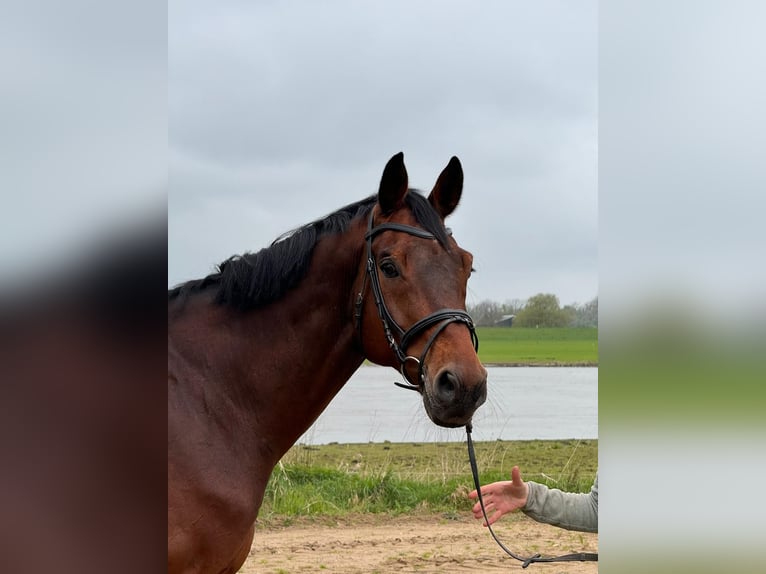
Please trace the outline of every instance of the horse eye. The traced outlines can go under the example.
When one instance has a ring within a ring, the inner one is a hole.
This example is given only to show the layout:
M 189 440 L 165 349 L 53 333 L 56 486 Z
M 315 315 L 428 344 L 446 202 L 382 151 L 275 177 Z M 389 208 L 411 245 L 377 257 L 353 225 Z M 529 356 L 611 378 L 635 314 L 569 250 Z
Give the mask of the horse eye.
M 385 261 L 381 263 L 380 268 L 384 275 L 388 278 L 396 278 L 399 274 L 398 270 L 396 266 L 393 262 L 389 261 Z

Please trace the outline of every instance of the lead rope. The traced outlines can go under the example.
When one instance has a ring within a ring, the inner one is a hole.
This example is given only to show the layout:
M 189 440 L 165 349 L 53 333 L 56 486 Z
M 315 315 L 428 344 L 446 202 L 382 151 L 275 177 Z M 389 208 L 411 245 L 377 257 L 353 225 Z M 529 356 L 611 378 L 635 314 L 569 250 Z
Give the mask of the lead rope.
M 573 561 L 598 561 L 598 553 L 576 553 L 554 557 L 542 557 L 539 553 L 527 558 L 520 557 L 507 548 L 497 537 L 489 523 L 483 500 L 472 438 L 472 424 L 469 422 L 466 426 L 468 453 L 473 479 L 483 516 L 488 529 L 493 538 L 496 542 L 508 555 L 522 563 L 522 568 L 526 569 L 530 564 L 538 562 Z

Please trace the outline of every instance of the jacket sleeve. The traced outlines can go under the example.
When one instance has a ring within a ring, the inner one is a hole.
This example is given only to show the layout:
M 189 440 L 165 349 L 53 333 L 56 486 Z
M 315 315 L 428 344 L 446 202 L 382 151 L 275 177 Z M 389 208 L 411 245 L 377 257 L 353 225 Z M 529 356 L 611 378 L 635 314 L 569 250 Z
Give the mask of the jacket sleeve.
M 597 474 L 590 493 L 566 493 L 556 489 L 550 489 L 543 484 L 527 481 L 529 489 L 527 503 L 521 510 L 536 521 L 554 525 L 565 529 L 589 532 L 598 532 L 598 476 Z

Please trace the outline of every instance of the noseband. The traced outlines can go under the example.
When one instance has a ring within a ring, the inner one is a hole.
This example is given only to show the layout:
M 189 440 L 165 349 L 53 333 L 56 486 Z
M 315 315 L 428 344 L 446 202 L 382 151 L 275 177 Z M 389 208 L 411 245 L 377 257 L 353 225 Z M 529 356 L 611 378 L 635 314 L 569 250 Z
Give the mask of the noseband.
M 386 231 L 403 232 L 424 239 L 437 239 L 433 234 L 423 229 L 398 223 L 386 223 L 373 227 L 373 209 L 370 213 L 367 230 L 365 237 L 367 248 L 367 255 L 365 280 L 356 300 L 355 316 L 358 330 L 361 338 L 361 327 L 363 300 L 366 280 L 368 276 L 376 306 L 389 345 L 400 363 L 400 371 L 407 383 L 394 383 L 405 389 L 420 391 L 425 382 L 424 363 L 427 354 L 436 338 L 450 323 L 457 322 L 464 324 L 469 330 L 474 348 L 478 352 L 478 339 L 472 319 L 465 311 L 458 309 L 441 309 L 421 319 L 405 331 L 392 317 L 385 304 L 372 247 L 373 239 L 380 233 Z M 406 354 L 407 348 L 415 338 L 427 329 L 438 324 L 438 326 L 429 338 L 419 358 Z M 418 379 L 414 384 L 406 374 L 405 366 L 408 361 L 418 364 Z M 395 333 L 400 338 L 397 344 Z

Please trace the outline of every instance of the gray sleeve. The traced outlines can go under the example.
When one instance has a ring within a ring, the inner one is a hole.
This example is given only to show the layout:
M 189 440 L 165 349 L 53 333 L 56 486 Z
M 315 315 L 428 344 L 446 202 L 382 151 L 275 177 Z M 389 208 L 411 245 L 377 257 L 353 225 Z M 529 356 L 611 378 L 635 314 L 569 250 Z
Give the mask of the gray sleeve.
M 530 481 L 528 481 L 529 493 L 526 505 L 521 510 L 536 521 L 554 525 L 565 529 L 589 532 L 598 532 L 598 475 L 596 477 L 590 493 L 566 493 L 556 489 L 550 489 L 544 485 Z

